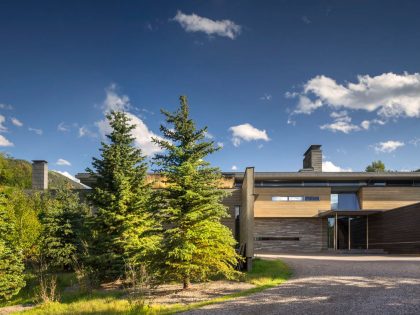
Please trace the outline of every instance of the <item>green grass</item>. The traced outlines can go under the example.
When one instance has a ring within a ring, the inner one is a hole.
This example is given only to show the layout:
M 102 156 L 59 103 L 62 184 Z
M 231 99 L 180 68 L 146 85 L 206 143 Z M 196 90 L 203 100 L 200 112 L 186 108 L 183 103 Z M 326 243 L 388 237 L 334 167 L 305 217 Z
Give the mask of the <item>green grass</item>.
M 51 314 L 58 315 L 72 314 L 77 315 L 113 314 L 117 315 L 122 314 L 154 314 L 161 315 L 172 314 L 197 308 L 212 304 L 218 303 L 259 292 L 278 285 L 290 278 L 291 272 L 287 265 L 281 261 L 277 260 L 267 260 L 255 259 L 253 265 L 253 270 L 245 275 L 243 281 L 256 285 L 253 288 L 205 301 L 194 303 L 187 305 L 179 304 L 167 306 L 159 305 L 153 305 L 149 306 L 140 304 L 132 303 L 123 297 L 123 291 L 97 292 L 90 295 L 70 294 L 63 294 L 61 303 L 52 303 L 41 305 L 22 314 L 29 315 L 47 315 Z

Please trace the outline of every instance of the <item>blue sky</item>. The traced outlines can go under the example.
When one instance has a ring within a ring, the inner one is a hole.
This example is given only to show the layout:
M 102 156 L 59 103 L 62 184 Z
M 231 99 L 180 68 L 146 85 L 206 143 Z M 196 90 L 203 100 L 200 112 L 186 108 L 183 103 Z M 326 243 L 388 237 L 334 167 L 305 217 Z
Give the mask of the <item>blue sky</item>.
M 323 144 L 326 170 L 361 170 L 374 159 L 382 159 L 390 170 L 411 170 L 420 168 L 420 38 L 419 1 L 228 1 L 1 1 L 0 9 L 0 149 L 20 159 L 48 159 L 50 168 L 74 174 L 90 166 L 92 156 L 97 156 L 100 139 L 108 127 L 103 122 L 105 112 L 113 107 L 128 110 L 136 125 L 136 143 L 151 155 L 157 150 L 150 142 L 150 136 L 159 136 L 160 108 L 175 110 L 179 95 L 184 94 L 189 98 L 192 116 L 200 126 L 207 125 L 214 141 L 223 145 L 223 149 L 209 159 L 225 171 L 254 165 L 257 171 L 295 171 L 301 167 L 302 154 L 310 144 Z

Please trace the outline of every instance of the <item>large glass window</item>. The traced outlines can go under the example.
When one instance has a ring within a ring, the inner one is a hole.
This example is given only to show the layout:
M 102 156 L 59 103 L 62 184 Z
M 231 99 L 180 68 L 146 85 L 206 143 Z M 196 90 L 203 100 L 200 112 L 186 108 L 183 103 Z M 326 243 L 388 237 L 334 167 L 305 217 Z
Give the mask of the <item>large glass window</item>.
M 331 209 L 334 210 L 360 210 L 360 207 L 358 198 L 356 193 L 341 193 L 337 194 L 331 194 Z

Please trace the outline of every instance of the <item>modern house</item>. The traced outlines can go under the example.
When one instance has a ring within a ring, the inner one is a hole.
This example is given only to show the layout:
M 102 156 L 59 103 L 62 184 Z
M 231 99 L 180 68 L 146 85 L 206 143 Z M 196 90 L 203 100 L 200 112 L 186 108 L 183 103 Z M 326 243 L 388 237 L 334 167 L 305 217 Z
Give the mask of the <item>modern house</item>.
M 255 172 L 254 167 L 249 167 L 243 172 L 223 173 L 224 178 L 220 188 L 230 190 L 231 195 L 222 202 L 229 208 L 230 217 L 222 221 L 230 228 L 237 239 L 242 253 L 250 263 L 255 252 L 317 252 L 325 250 L 364 252 L 374 250 L 383 250 L 390 253 L 420 253 L 420 172 L 322 172 L 322 153 L 320 145 L 311 145 L 304 154 L 303 168 L 296 172 Z M 46 165 L 46 161 L 34 161 L 34 175 L 35 186 L 45 188 L 45 171 L 41 165 Z M 75 176 L 84 184 L 90 186 L 94 184 L 93 180 L 87 173 L 80 173 Z M 156 175 L 150 174 L 149 179 L 154 182 L 155 189 L 165 185 Z

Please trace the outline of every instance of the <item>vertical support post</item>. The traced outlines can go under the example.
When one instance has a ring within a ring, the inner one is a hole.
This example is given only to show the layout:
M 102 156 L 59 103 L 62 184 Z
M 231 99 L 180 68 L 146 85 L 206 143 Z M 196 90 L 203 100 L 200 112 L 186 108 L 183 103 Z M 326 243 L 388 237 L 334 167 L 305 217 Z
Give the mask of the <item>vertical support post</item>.
M 366 216 L 366 248 L 368 251 L 369 247 L 369 230 L 368 226 L 369 228 L 368 216 Z
M 337 250 L 338 248 L 337 236 L 338 234 L 338 221 L 337 212 L 335 216 L 334 233 L 334 249 Z
M 348 218 L 348 250 L 351 250 L 351 224 L 350 215 Z

